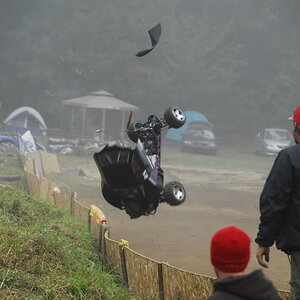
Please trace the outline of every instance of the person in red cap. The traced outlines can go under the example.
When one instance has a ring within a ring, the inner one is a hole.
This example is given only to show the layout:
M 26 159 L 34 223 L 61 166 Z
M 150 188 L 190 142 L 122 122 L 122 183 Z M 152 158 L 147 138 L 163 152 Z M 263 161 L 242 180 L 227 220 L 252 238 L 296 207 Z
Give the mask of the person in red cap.
M 276 300 L 281 299 L 278 295 L 277 291 L 270 280 L 266 277 L 260 269 L 254 271 L 248 274 L 244 273 L 250 259 L 250 247 L 251 239 L 243 230 L 233 226 L 230 226 L 219 230 L 213 235 L 210 246 L 211 262 L 214 268 L 218 280 L 213 281 L 214 291 L 213 295 L 208 298 L 210 300 L 238 300 L 245 299 Z
M 260 197 L 260 218 L 259 229 L 255 240 L 258 245 L 256 256 L 259 264 L 266 268 L 268 267 L 270 248 L 276 241 L 276 247 L 286 253 L 289 257 L 291 268 L 291 278 L 290 282 L 291 288 L 291 300 L 300 300 L 300 105 L 294 111 L 293 117 L 288 118 L 293 121 L 292 133 L 296 144 L 288 147 L 280 151 L 276 158 L 266 181 Z

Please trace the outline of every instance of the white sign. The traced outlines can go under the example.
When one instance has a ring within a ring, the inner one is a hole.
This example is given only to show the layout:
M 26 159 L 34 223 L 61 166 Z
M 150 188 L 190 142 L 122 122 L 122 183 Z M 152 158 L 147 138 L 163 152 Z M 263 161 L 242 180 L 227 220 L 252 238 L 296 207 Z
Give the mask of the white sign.
M 22 154 L 27 156 L 28 154 L 37 150 L 35 141 L 30 131 L 31 130 L 28 130 L 21 136 L 19 140 L 20 146 L 20 150 Z

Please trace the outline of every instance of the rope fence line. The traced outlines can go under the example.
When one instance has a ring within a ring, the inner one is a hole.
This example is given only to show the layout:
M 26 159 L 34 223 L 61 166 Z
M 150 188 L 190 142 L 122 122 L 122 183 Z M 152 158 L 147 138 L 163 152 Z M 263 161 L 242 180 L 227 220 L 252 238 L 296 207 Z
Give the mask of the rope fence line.
M 129 248 L 128 242 L 123 240 L 117 242 L 111 238 L 104 213 L 99 208 L 94 205 L 89 208 L 80 203 L 76 192 L 62 191 L 51 181 L 44 177 L 54 171 L 60 172 L 56 155 L 50 154 L 45 152 L 39 155 L 35 154 L 34 158 L 21 158 L 24 168 L 28 191 L 31 194 L 46 199 L 54 205 L 66 209 L 75 217 L 81 219 L 96 240 L 96 247 L 101 254 L 105 263 L 116 273 L 120 275 L 125 283 L 131 291 L 138 295 L 160 300 L 182 299 L 189 300 L 204 300 L 212 294 L 212 277 L 190 272 L 177 268 L 166 263 L 157 261 L 140 254 Z M 291 299 L 289 291 L 279 290 L 280 296 L 285 300 Z M 36 158 L 40 161 L 36 165 Z

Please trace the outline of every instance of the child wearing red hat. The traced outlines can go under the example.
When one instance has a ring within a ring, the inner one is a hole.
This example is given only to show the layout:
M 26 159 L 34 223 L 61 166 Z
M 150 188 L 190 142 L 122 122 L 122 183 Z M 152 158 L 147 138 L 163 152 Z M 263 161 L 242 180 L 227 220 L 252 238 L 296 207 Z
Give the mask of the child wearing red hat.
M 277 291 L 270 280 L 265 276 L 261 270 L 256 270 L 248 274 L 244 273 L 250 259 L 250 247 L 251 239 L 243 230 L 233 226 L 230 226 L 219 230 L 214 234 L 211 240 L 210 255 L 211 253 L 211 262 L 214 267 L 215 272 L 218 279 L 213 282 L 214 290 L 214 294 L 207 299 L 212 300 L 216 300 L 220 299 L 225 300 L 236 300 L 245 299 L 276 300 L 281 299 L 278 295 Z

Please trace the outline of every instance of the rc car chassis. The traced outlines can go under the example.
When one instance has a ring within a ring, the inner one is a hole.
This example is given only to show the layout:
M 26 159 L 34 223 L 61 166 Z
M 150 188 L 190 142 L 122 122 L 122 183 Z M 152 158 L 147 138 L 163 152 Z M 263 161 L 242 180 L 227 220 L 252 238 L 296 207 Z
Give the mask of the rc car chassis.
M 161 165 L 161 131 L 165 128 L 179 128 L 185 123 L 186 119 L 185 113 L 179 107 L 170 107 L 165 111 L 163 119 L 151 114 L 147 121 L 143 123 L 138 121 L 132 122 L 132 112 L 130 115 L 127 127 L 127 134 L 131 141 L 135 143 L 133 150 L 128 143 L 117 141 L 108 143 L 101 148 L 100 151 L 94 154 L 94 159 L 101 175 L 101 187 L 103 196 L 107 202 L 120 209 L 124 209 L 131 219 L 137 218 L 143 215 L 147 216 L 155 213 L 160 202 L 165 202 L 173 206 L 180 205 L 185 201 L 186 193 L 182 184 L 176 181 L 169 182 L 164 186 L 164 175 Z

